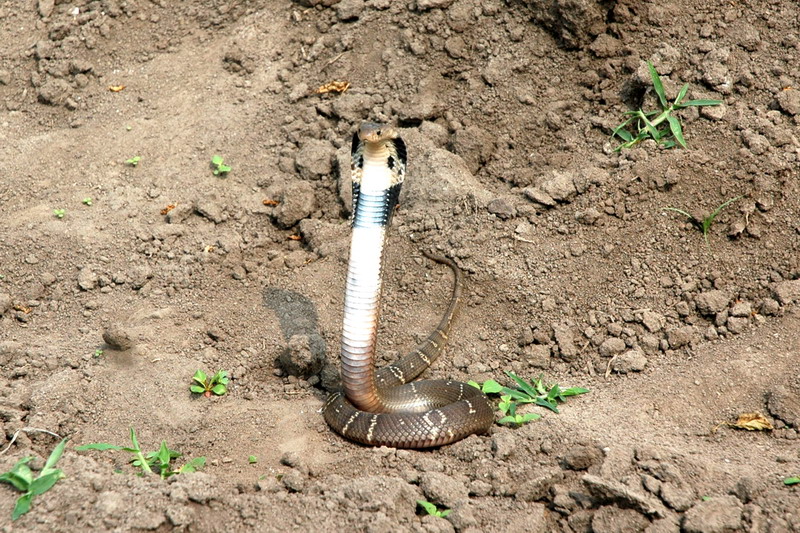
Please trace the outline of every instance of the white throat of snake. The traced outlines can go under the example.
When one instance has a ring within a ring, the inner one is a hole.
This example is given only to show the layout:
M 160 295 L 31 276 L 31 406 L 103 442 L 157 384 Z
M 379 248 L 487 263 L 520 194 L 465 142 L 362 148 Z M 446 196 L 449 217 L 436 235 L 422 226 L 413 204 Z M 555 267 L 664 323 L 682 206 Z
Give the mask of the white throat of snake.
M 379 314 L 379 308 L 382 280 L 382 263 L 386 232 L 397 201 L 405 170 L 405 146 L 393 128 L 372 124 L 364 124 L 354 138 L 352 154 L 353 216 L 353 227 L 346 285 L 341 353 L 343 387 L 347 398 L 358 409 L 372 413 L 384 411 L 376 384 L 374 357 Z

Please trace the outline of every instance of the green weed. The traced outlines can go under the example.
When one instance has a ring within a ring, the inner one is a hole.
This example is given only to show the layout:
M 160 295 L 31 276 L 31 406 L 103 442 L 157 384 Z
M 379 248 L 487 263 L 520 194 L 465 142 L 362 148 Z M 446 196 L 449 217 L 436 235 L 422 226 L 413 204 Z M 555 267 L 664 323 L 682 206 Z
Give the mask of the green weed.
M 134 167 L 138 166 L 138 164 L 141 160 L 141 156 L 135 156 L 131 158 L 126 160 L 124 164 Z
M 430 515 L 443 518 L 450 514 L 451 510 L 449 509 L 440 509 L 434 504 L 430 502 L 422 500 L 418 500 L 416 503 L 425 511 L 427 515 Z
M 34 497 L 43 494 L 53 487 L 57 481 L 65 477 L 62 470 L 54 468 L 63 453 L 67 441 L 65 437 L 53 450 L 47 460 L 44 467 L 34 479 L 33 473 L 28 464 L 34 457 L 25 457 L 16 463 L 11 470 L 0 475 L 0 482 L 5 482 L 10 484 L 19 491 L 24 493 L 17 500 L 12 515 L 12 520 L 16 520 L 22 515 L 29 511 Z
M 64 209 L 54 209 L 53 212 L 54 216 L 59 219 L 63 219 L 66 214 L 66 210 Z
M 784 485 L 790 486 L 791 485 L 800 484 L 800 477 L 796 476 L 792 477 L 790 477 L 783 480 Z
M 258 462 L 258 458 L 254 455 L 250 455 L 249 457 L 248 455 L 248 463 L 251 464 L 255 464 Z
M 211 160 L 211 164 L 213 171 L 213 175 L 222 175 L 226 174 L 233 169 L 229 166 L 224 164 L 224 160 L 222 156 L 214 155 Z
M 722 210 L 732 203 L 742 198 L 744 196 L 738 196 L 725 201 L 720 205 L 711 213 L 702 219 L 698 218 L 683 210 L 672 207 L 665 207 L 664 210 L 675 212 L 682 215 L 688 219 L 691 224 L 702 232 L 707 245 L 709 245 L 708 236 L 711 226 L 716 218 Z
M 684 101 L 689 85 L 684 84 L 675 100 L 670 103 L 666 96 L 664 88 L 658 73 L 651 63 L 647 62 L 654 89 L 657 95 L 662 110 L 645 112 L 643 110 L 629 111 L 624 114 L 630 117 L 614 129 L 611 136 L 618 137 L 624 142 L 615 148 L 615 152 L 625 148 L 629 148 L 650 137 L 659 145 L 669 148 L 679 145 L 686 148 L 681 122 L 678 118 L 672 115 L 672 113 L 688 107 L 714 106 L 723 103 L 719 100 L 703 99 Z M 635 121 L 635 131 L 631 132 L 627 128 Z
M 202 370 L 197 370 L 192 379 L 197 383 L 190 386 L 191 392 L 209 397 L 213 394 L 219 396 L 226 394 L 227 390 L 227 386 L 229 379 L 226 371 L 220 370 L 210 378 Z
M 588 389 L 577 387 L 563 389 L 557 384 L 547 385 L 543 380 L 543 376 L 528 382 L 510 372 L 505 372 L 516 384 L 515 388 L 505 387 L 493 380 L 488 380 L 481 385 L 473 381 L 468 383 L 488 394 L 500 394 L 499 410 L 505 415 L 497 422 L 501 424 L 511 423 L 517 425 L 521 425 L 530 421 L 538 419 L 542 416 L 534 413 L 516 414 L 517 407 L 522 404 L 533 404 L 548 408 L 554 412 L 559 414 L 558 403 L 564 403 L 568 397 L 589 393 Z
M 77 451 L 94 450 L 112 450 L 130 452 L 133 456 L 130 461 L 133 466 L 142 469 L 142 474 L 149 474 L 157 472 L 163 480 L 172 475 L 196 471 L 205 466 L 206 457 L 199 457 L 191 460 L 176 470 L 173 470 L 172 461 L 182 456 L 180 452 L 170 449 L 163 439 L 158 451 L 143 453 L 136 436 L 135 430 L 130 428 L 130 437 L 133 447 L 126 447 L 105 443 L 94 443 L 75 447 Z
M 88 198 L 84 198 L 82 201 L 83 204 L 88 206 L 92 206 L 93 202 L 93 201 L 91 197 L 86 197 Z

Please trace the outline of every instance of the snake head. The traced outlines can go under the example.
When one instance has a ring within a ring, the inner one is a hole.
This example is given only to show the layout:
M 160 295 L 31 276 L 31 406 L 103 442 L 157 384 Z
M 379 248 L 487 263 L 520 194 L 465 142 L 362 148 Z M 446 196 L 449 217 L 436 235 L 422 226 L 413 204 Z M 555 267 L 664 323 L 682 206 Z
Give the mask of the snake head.
M 370 143 L 380 143 L 389 140 L 397 139 L 400 135 L 395 128 L 389 125 L 368 122 L 364 122 L 360 127 L 357 134 L 358 138 L 363 142 Z

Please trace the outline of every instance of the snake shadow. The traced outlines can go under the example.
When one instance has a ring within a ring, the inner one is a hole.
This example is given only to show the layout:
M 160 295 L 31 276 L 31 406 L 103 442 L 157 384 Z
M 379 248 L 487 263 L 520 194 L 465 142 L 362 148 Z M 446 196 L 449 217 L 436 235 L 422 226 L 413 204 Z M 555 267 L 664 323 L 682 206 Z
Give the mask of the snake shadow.
M 316 306 L 309 298 L 297 292 L 278 287 L 268 287 L 263 292 L 264 305 L 273 311 L 278 319 L 285 345 L 275 361 L 275 366 L 288 375 L 292 375 L 308 380 L 313 384 L 321 383 L 322 387 L 327 391 L 337 390 L 339 386 L 339 378 L 337 368 L 329 363 L 327 355 L 327 344 L 320 332 Z

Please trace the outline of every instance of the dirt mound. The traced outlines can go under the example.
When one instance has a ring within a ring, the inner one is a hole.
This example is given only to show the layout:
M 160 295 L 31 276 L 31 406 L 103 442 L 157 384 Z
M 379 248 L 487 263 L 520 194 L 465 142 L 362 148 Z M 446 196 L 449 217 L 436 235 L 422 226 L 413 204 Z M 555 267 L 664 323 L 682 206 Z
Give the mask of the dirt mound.
M 142 530 L 225 530 L 348 529 L 376 531 L 800 531 L 800 492 L 782 480 L 800 474 L 800 359 L 800 197 L 797 193 L 800 23 L 794 3 L 564 1 L 390 0 L 217 1 L 110 0 L 0 1 L 0 228 L 0 427 L 7 440 L 24 428 L 40 428 L 71 438 L 59 465 L 66 475 L 15 523 L 10 517 L 18 491 L 0 486 L 0 523 L 8 531 Z M 435 326 L 449 293 L 449 273 L 421 257 L 423 247 L 449 255 L 468 273 L 467 300 L 445 356 L 428 373 L 429 377 L 505 381 L 504 371 L 591 390 L 519 429 L 496 425 L 492 433 L 429 452 L 363 448 L 330 432 L 318 410 L 335 384 L 349 236 L 347 175 L 350 136 L 361 120 L 392 121 L 401 126 L 409 154 L 408 176 L 389 238 L 379 353 L 389 362 Z M 630 109 L 659 109 L 646 64 L 654 64 L 671 99 L 688 82 L 690 99 L 720 99 L 722 105 L 679 110 L 688 149 L 665 149 L 648 140 L 617 153 L 609 135 Z M 135 428 L 144 451 L 157 450 L 162 440 L 189 459 L 207 457 L 202 473 L 137 477 L 124 451 L 75 452 L 73 444 L 105 442 L 128 446 L 129 428 Z M 46 433 L 23 431 L 0 459 L 2 472 L 27 455 L 38 471 L 58 440 Z M 195 370 L 229 372 L 228 395 L 208 398 L 188 392 Z M 775 429 L 750 432 L 717 425 L 748 412 L 762 412 Z M 663 208 L 676 207 L 701 220 L 732 197 L 711 225 L 707 242 L 690 219 Z M 446 518 L 420 515 L 417 499 L 453 509 Z M 345 93 L 315 91 L 333 80 L 351 83 Z M 232 169 L 215 175 L 209 163 L 216 154 Z

